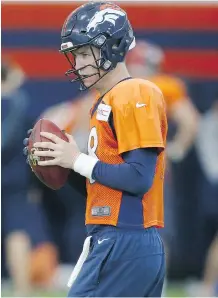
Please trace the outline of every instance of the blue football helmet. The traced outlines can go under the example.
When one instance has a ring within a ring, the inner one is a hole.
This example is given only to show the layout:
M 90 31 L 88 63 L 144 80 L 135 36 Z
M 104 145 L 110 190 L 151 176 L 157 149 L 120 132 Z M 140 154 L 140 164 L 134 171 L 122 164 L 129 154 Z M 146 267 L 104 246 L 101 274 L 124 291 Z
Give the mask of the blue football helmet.
M 103 76 L 116 67 L 117 63 L 124 61 L 127 52 L 135 46 L 135 39 L 132 28 L 125 12 L 118 6 L 110 2 L 90 2 L 74 10 L 67 18 L 62 28 L 61 37 L 61 47 L 60 51 L 65 55 L 71 66 L 71 68 L 64 74 L 71 77 L 70 81 L 73 82 L 80 81 L 80 90 L 85 90 L 91 87 L 99 81 Z M 75 68 L 74 51 L 83 46 L 90 46 L 95 61 L 95 65 L 87 65 L 78 69 Z M 95 74 L 85 76 L 80 74 L 80 71 L 88 66 L 92 66 L 96 70 Z M 87 87 L 84 85 L 83 80 L 88 77 L 92 76 L 98 74 L 98 78 L 91 86 Z M 93 47 L 100 49 L 100 58 L 96 59 L 93 51 Z M 100 75 L 100 68 L 106 72 L 102 75 Z

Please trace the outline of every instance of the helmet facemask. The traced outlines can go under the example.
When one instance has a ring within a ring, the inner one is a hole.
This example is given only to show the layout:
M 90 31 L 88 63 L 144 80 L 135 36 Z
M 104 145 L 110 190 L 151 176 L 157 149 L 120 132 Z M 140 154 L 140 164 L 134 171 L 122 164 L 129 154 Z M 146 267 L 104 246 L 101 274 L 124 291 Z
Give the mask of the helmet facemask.
M 89 89 L 92 87 L 101 79 L 113 68 L 111 63 L 103 57 L 102 52 L 102 47 L 98 47 L 97 47 L 91 43 L 87 44 L 85 44 L 74 47 L 71 47 L 71 49 L 65 50 L 62 49 L 61 52 L 64 53 L 64 54 L 71 66 L 71 70 L 70 68 L 65 74 L 66 76 L 70 78 L 70 82 L 74 83 L 75 82 L 80 82 L 80 89 L 81 91 Z M 90 48 L 91 53 L 92 53 L 94 64 L 88 64 L 82 67 L 76 69 L 76 65 L 75 52 L 85 46 Z M 88 86 L 86 86 L 85 81 L 86 78 L 92 77 L 97 75 L 98 77 L 95 81 L 95 82 Z M 85 70 L 89 67 L 91 67 L 96 70 L 94 73 L 90 74 L 84 74 Z M 99 54 L 99 58 L 97 58 L 94 49 L 94 47 L 98 49 L 99 49 L 100 53 Z M 104 45 L 104 39 L 101 39 L 103 42 L 102 46 Z M 104 73 L 100 72 L 100 70 L 104 70 Z M 99 39 L 98 37 L 97 42 L 99 42 L 100 38 Z

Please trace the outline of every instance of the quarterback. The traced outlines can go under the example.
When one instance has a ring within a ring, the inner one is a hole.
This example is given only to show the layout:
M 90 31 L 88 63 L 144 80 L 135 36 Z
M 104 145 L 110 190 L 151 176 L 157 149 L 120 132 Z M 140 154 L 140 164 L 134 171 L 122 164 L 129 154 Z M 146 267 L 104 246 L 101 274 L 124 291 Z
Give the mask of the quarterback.
M 81 6 L 70 14 L 64 23 L 61 34 L 61 45 L 60 52 L 69 60 L 70 68 L 66 73 L 71 82 L 79 82 L 81 90 L 95 89 L 97 94 L 90 113 L 90 132 L 88 140 L 88 154 L 81 153 L 73 137 L 67 134 L 69 142 L 65 142 L 53 134 L 44 132 L 40 134 L 53 142 L 38 142 L 33 146 L 49 150 L 37 150 L 33 153 L 37 156 L 53 157 L 53 159 L 37 162 L 41 166 L 57 165 L 71 169 L 70 182 L 76 187 L 78 179 L 85 181 L 83 192 L 87 195 L 86 218 L 87 235 L 82 253 L 68 282 L 70 289 L 68 297 L 160 297 L 164 280 L 165 270 L 165 261 L 163 245 L 157 229 L 164 227 L 163 214 L 163 191 L 167 126 L 165 103 L 161 91 L 154 83 L 141 79 L 133 78 L 129 75 L 125 62 L 126 55 L 135 45 L 134 34 L 126 13 L 117 5 L 107 2 L 93 2 Z

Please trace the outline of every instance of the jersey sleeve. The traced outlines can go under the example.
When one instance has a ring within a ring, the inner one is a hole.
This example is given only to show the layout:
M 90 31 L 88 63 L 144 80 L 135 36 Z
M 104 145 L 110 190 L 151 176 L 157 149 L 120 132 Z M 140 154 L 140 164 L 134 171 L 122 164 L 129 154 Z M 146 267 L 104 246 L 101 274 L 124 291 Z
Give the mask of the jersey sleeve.
M 165 145 L 165 137 L 164 137 L 166 125 L 165 108 L 162 94 L 159 89 L 154 88 L 151 86 L 143 85 L 141 86 L 136 84 L 135 86 L 130 85 L 129 87 L 116 92 L 115 100 L 114 101 L 116 104 L 112 107 L 114 124 L 118 145 L 118 150 L 119 154 L 132 150 L 140 148 L 145 148 L 154 147 L 163 149 Z

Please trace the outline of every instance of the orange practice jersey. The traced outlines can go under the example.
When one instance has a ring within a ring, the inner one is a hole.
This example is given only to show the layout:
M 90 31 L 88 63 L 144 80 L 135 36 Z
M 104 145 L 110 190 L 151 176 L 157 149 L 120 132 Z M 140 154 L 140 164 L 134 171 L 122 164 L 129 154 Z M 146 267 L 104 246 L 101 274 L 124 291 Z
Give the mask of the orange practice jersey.
M 157 85 L 163 93 L 164 99 L 166 102 L 167 107 L 167 111 L 170 112 L 174 104 L 187 98 L 187 93 L 186 88 L 182 80 L 173 76 L 165 74 L 159 74 L 151 77 L 148 79 Z
M 164 148 L 166 144 L 167 126 L 165 103 L 163 96 L 159 88 L 151 82 L 140 79 L 130 79 L 122 81 L 118 84 L 96 102 L 91 111 L 90 128 L 90 134 L 88 142 L 88 150 L 90 155 L 96 156 L 103 162 L 110 164 L 119 164 L 124 162 L 121 153 L 140 148 L 144 148 L 155 147 L 161 149 L 159 153 L 152 188 L 139 199 L 133 196 L 128 199 L 128 205 L 124 209 L 131 217 L 135 217 L 136 225 L 140 225 L 144 227 L 156 226 L 163 227 L 164 223 L 163 216 L 163 194 L 164 172 L 165 163 Z M 103 185 L 93 180 L 87 180 L 87 193 L 86 224 L 104 224 L 117 226 L 129 224 L 123 220 L 120 210 L 127 202 L 123 196 L 123 192 Z

